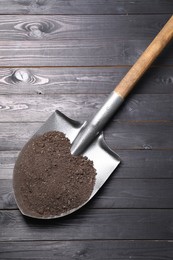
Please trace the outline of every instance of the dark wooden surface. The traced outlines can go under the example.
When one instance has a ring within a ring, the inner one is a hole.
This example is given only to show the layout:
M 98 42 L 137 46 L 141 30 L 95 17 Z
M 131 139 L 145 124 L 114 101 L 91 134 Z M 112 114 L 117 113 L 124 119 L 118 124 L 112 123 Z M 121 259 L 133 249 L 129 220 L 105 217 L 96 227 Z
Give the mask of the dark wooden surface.
M 0 0 L 0 259 L 4 260 L 9 259 L 88 259 L 113 259 L 122 260 L 133 259 L 144 260 L 173 259 L 173 74 L 173 42 L 169 45 L 138 84 L 125 103 L 105 129 L 105 138 L 110 147 L 116 151 L 121 157 L 121 164 L 91 202 L 78 212 L 62 219 L 50 221 L 41 221 L 24 218 L 17 209 L 12 190 L 12 176 L 14 164 L 20 149 L 55 109 L 59 109 L 74 119 L 87 120 L 100 106 L 106 97 L 113 89 L 168 19 L 173 12 L 173 1 L 169 0 L 122 0 L 66 0 L 54 0 L 50 1 L 42 0 Z

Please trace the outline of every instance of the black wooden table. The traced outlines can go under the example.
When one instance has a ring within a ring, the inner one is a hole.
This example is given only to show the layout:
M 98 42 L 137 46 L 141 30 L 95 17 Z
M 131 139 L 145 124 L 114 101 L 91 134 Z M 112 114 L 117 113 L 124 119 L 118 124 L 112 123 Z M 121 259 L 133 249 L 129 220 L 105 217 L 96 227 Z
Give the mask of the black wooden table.
M 167 0 L 108 0 L 54 0 L 50 1 L 42 0 L 0 0 L 0 184 L 0 259 L 89 259 L 123 259 L 153 260 L 160 259 L 173 259 L 173 43 L 169 45 L 146 74 L 109 125 L 105 130 L 105 137 L 108 144 L 120 155 L 122 162 L 120 166 L 112 175 L 105 185 L 90 203 L 81 210 L 70 216 L 60 219 L 49 221 L 42 221 L 25 218 L 20 214 L 15 203 L 12 191 L 12 175 L 14 163 L 19 151 L 25 143 L 51 114 L 56 108 L 75 119 L 86 120 L 98 109 L 105 99 L 169 18 L 173 12 L 173 0 Z

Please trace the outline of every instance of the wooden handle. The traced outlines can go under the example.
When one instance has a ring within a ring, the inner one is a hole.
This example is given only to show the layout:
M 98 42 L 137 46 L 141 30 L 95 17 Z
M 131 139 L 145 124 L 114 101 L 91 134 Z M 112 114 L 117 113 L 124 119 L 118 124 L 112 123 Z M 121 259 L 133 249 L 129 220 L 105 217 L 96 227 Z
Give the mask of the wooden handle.
M 149 67 L 161 52 L 168 43 L 173 37 L 173 16 L 172 16 L 151 43 L 128 72 L 125 76 L 115 88 L 115 92 L 121 96 L 121 97 L 125 98 L 131 90 L 132 90 L 136 83 L 142 76 Z

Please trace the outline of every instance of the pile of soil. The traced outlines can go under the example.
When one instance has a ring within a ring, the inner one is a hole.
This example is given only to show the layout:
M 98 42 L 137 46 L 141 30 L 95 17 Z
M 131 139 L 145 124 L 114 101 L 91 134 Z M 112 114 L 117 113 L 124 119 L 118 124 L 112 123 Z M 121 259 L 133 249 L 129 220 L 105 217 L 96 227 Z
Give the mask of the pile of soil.
M 13 185 L 16 199 L 19 206 L 25 214 L 33 215 L 37 217 L 50 217 L 55 215 L 59 215 L 79 206 L 88 200 L 92 192 L 95 181 L 96 172 L 93 166 L 93 162 L 82 156 L 72 156 L 70 152 L 71 145 L 69 140 L 63 133 L 56 131 L 52 131 L 35 137 L 28 142 L 20 153 L 15 165 L 13 179 Z

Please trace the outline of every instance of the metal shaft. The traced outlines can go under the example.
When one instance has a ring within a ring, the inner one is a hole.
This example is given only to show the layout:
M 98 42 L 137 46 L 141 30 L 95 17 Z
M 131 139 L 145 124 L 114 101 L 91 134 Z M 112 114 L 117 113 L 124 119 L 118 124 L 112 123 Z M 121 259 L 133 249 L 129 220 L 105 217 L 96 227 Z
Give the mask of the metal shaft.
M 71 149 L 71 153 L 74 155 L 78 155 L 82 153 L 90 144 L 97 135 L 98 135 L 109 120 L 114 114 L 117 110 L 124 100 L 123 98 L 114 91 L 109 95 L 109 96 L 106 101 L 93 118 L 90 122 L 86 122 L 74 141 L 73 141 Z

